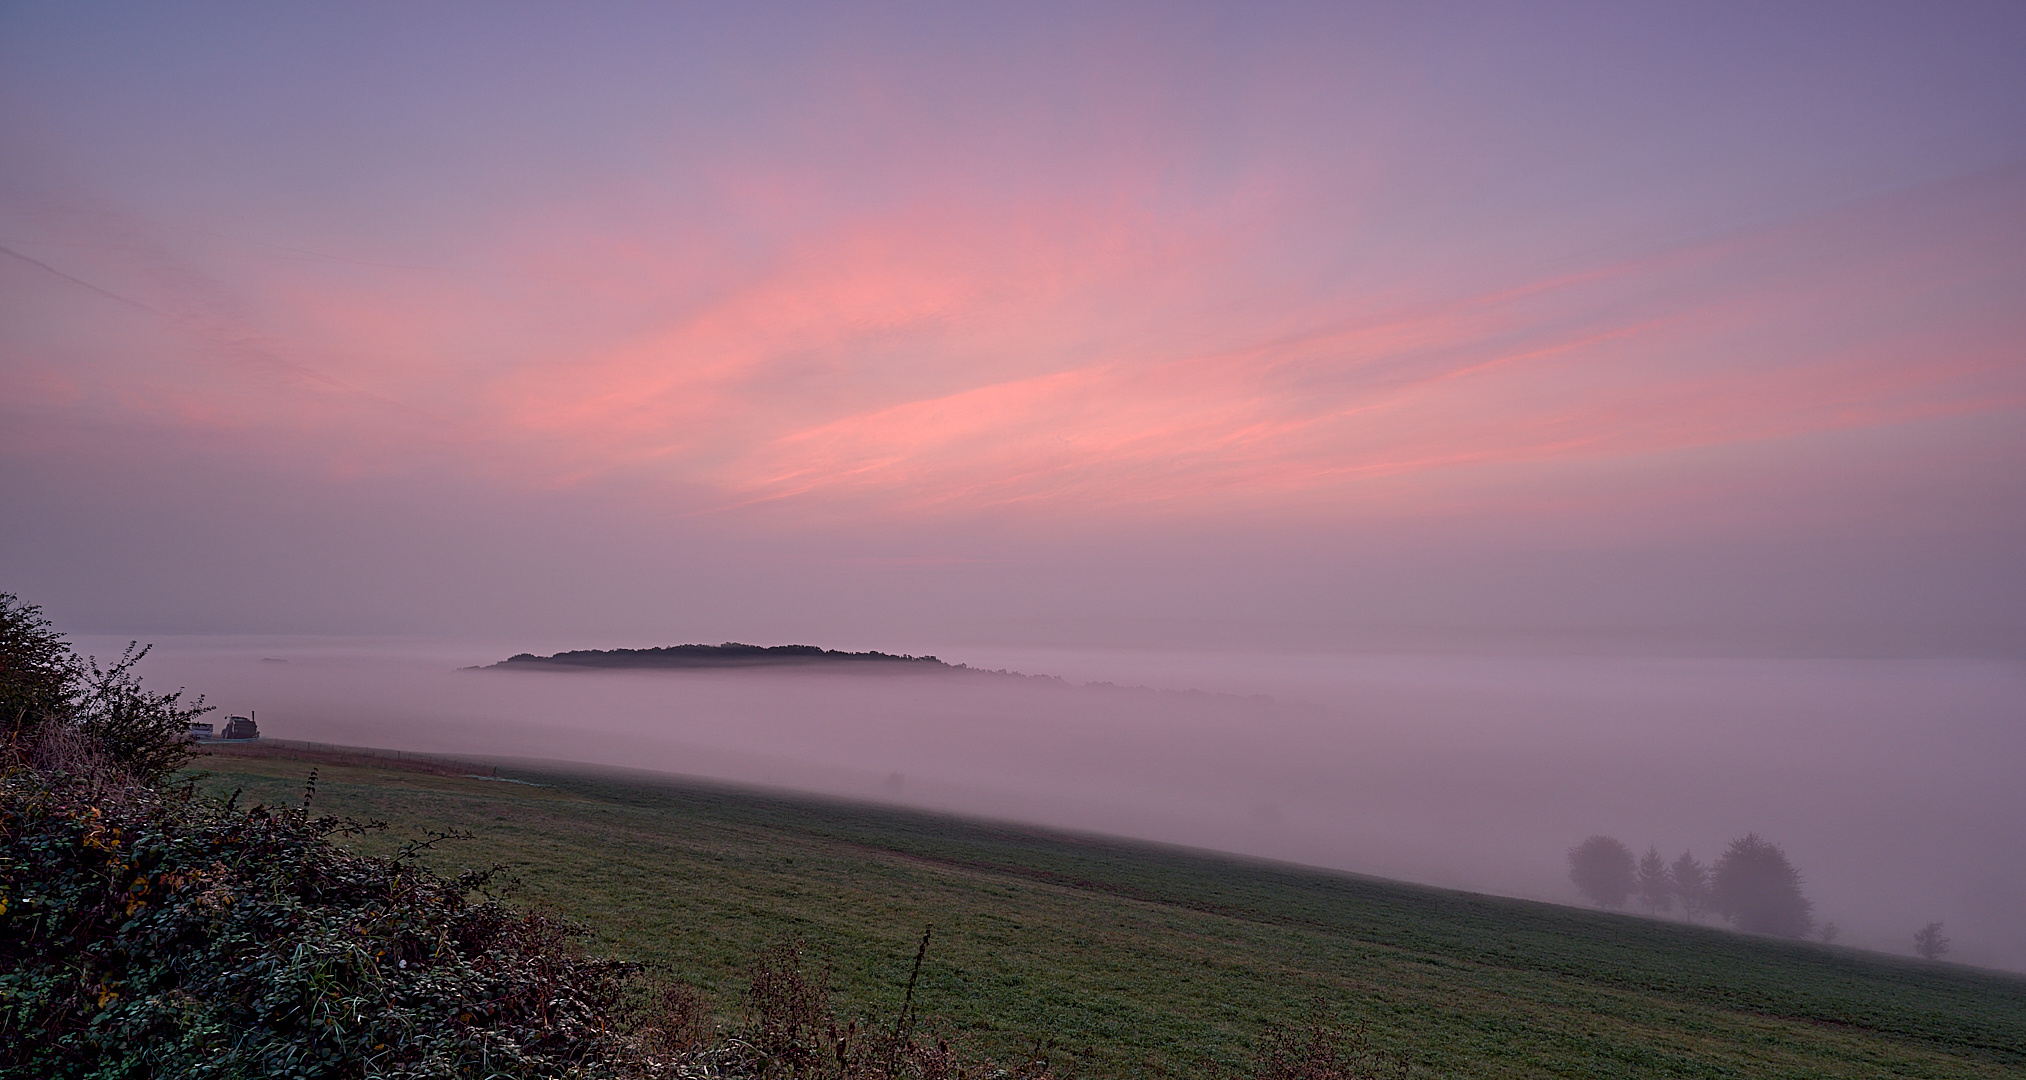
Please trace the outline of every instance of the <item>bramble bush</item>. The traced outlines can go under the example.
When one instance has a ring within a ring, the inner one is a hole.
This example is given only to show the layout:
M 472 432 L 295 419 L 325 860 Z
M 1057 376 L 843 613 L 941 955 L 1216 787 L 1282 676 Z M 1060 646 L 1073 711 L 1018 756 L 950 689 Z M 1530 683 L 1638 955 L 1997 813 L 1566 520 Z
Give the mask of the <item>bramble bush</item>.
M 491 871 L 446 879 L 403 860 L 347 853 L 332 838 L 376 826 L 309 814 L 309 808 L 242 807 L 163 785 L 189 758 L 188 725 L 206 706 L 144 689 L 133 670 L 148 649 L 131 644 L 110 667 L 79 657 L 36 607 L 0 592 L 0 1006 L 0 1077 L 221 1078 L 616 1076 L 638 1071 L 639 1060 L 608 1022 L 630 965 L 585 957 L 572 946 L 573 929 L 559 921 L 515 911 L 483 892 Z
M 488 872 L 445 879 L 404 860 L 351 855 L 331 838 L 370 827 L 297 808 L 235 807 L 231 802 L 135 786 L 109 799 L 101 789 L 17 768 L 0 781 L 0 1074 L 23 1077 L 371 1077 L 619 1076 L 633 1071 L 634 1056 L 607 1022 L 631 965 L 586 957 L 569 945 L 573 930 L 559 921 L 514 910 L 482 893 Z

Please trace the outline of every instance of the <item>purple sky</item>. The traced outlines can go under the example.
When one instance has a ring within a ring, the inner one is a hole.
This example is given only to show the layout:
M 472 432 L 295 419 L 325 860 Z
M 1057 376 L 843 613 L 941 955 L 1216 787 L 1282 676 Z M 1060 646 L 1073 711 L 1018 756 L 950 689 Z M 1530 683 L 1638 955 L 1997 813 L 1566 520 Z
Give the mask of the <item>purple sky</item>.
M 1244 6 L 889 8 L 9 6 L 0 32 L 0 486 L 6 582 L 74 626 L 111 632 L 252 631 L 586 634 L 640 640 L 759 638 L 908 648 L 968 641 L 1367 642 L 1407 630 L 1636 632 L 1730 649 L 2018 652 L 2026 446 L 2026 71 L 2013 52 L 2026 23 L 2018 5 Z

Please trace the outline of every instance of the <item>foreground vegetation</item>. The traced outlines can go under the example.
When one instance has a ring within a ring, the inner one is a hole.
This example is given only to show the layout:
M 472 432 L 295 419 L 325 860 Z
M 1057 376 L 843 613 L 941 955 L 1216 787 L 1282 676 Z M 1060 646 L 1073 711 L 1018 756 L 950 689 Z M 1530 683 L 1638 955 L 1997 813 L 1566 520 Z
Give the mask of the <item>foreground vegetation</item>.
M 312 813 L 313 771 L 295 806 L 209 798 L 168 780 L 194 750 L 184 733 L 205 706 L 145 689 L 134 669 L 147 650 L 132 644 L 110 668 L 76 654 L 35 608 L 0 592 L 0 1077 L 125 1079 L 130 1078 L 635 1076 L 646 1060 L 610 1020 L 632 965 L 589 957 L 568 946 L 574 928 L 552 918 L 515 910 L 485 894 L 490 869 L 443 878 L 405 859 L 362 855 L 333 844 L 334 838 L 373 831 L 374 825 Z
M 1984 971 L 1731 932 L 907 812 L 688 784 L 665 778 L 544 769 L 476 779 L 467 767 L 267 748 L 208 756 L 206 789 L 265 801 L 289 797 L 312 766 L 322 769 L 318 799 L 327 811 L 386 819 L 394 828 L 346 840 L 358 850 L 385 853 L 429 829 L 462 829 L 473 837 L 426 853 L 443 871 L 508 862 L 523 883 L 516 900 L 593 927 L 592 949 L 643 964 L 668 987 L 693 987 L 703 1022 L 733 1029 L 749 1022 L 754 956 L 798 942 L 809 982 L 827 984 L 838 1016 L 897 1015 L 925 927 L 935 927 L 912 994 L 922 1031 L 965 1055 L 1012 1063 L 1042 1059 L 1061 1077 L 1196 1076 L 1256 1066 L 1261 1033 L 1310 1017 L 1364 1037 L 1363 1058 L 1416 1075 L 1622 1077 L 2016 1076 L 2026 1071 L 2026 980 Z
M 358 828 L 335 818 L 313 818 L 302 808 L 251 807 L 140 788 L 113 788 L 18 770 L 0 782 L 0 931 L 8 936 L 0 954 L 0 1070 L 23 1077 L 255 1077 L 372 1075 L 390 1077 L 610 1074 L 631 1056 L 605 1022 L 629 967 L 586 957 L 567 947 L 569 926 L 486 899 L 472 901 L 491 876 L 482 871 L 446 880 L 399 859 L 359 857 L 332 847 L 329 838 Z

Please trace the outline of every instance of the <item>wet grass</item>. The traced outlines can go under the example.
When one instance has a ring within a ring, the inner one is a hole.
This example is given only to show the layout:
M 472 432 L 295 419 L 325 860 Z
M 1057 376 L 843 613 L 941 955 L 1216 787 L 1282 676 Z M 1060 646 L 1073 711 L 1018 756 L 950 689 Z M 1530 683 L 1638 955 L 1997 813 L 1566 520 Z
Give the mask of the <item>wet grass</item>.
M 2026 1075 L 2026 980 L 1980 970 L 1683 925 L 870 806 L 556 767 L 501 769 L 543 787 L 466 777 L 461 767 L 267 749 L 203 758 L 207 788 L 267 802 L 297 802 L 312 764 L 321 770 L 316 804 L 328 812 L 384 819 L 392 828 L 359 844 L 386 852 L 431 828 L 473 833 L 428 855 L 439 869 L 507 862 L 524 882 L 518 899 L 586 923 L 599 951 L 648 962 L 711 993 L 730 1020 L 750 962 L 770 945 L 793 938 L 826 964 L 843 1009 L 893 1011 L 924 926 L 936 927 L 916 998 L 924 1013 L 976 1051 L 1007 1061 L 1039 1050 L 1067 1077 L 1195 1076 L 1243 1063 L 1263 1029 L 1305 1016 L 1316 1001 L 1419 1074 L 1464 1077 L 1993 1077 Z

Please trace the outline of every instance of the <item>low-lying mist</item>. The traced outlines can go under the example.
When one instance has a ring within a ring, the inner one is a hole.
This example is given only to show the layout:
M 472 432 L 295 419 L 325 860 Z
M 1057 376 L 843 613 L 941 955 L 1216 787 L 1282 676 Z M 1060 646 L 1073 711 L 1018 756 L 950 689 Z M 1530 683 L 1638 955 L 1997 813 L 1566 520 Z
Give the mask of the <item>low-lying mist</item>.
M 1958 961 L 2026 970 L 2026 669 L 2012 661 L 1752 660 L 1433 655 L 1278 656 L 950 649 L 945 660 L 1066 675 L 1064 680 L 959 672 L 780 670 L 555 672 L 457 670 L 521 650 L 486 646 L 171 638 L 141 668 L 150 685 L 185 685 L 232 713 L 255 709 L 265 736 L 481 757 L 532 757 L 654 770 L 1165 841 L 1448 886 L 1575 903 L 1563 853 L 1592 832 L 1709 861 L 1749 830 L 1780 844 L 1802 873 L 1818 919 L 1837 923 L 1841 942 L 1906 954 L 1920 925 L 1942 920 Z

